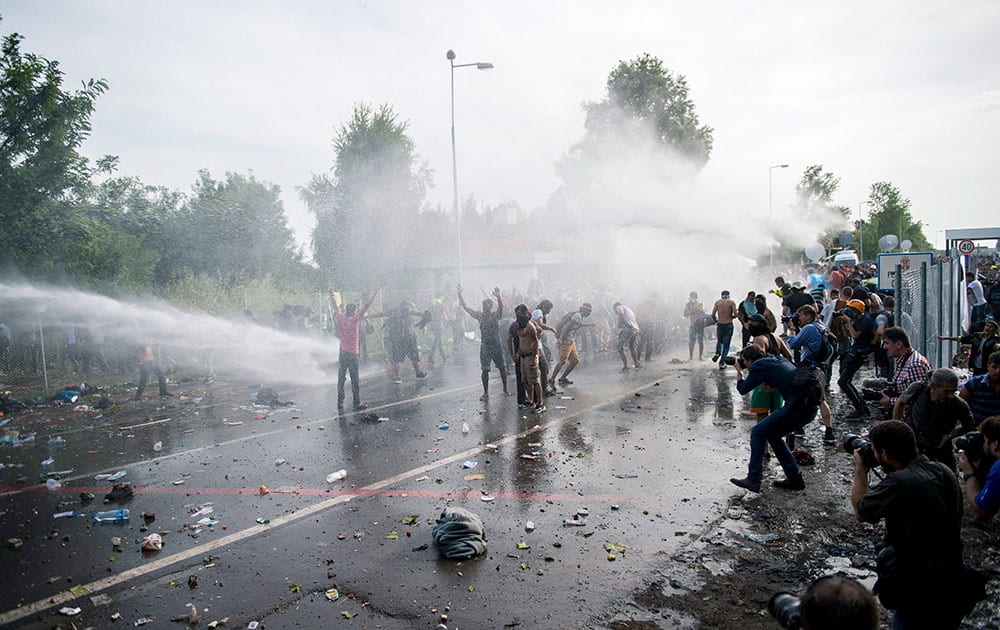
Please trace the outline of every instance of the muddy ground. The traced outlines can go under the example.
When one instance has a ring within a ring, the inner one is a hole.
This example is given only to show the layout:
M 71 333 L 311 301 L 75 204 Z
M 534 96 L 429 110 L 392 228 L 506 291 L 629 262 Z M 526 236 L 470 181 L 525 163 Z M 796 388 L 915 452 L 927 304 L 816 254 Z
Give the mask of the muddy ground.
M 767 473 L 762 494 L 747 493 L 734 497 L 726 514 L 706 528 L 692 546 L 664 561 L 662 568 L 617 611 L 608 626 L 614 630 L 641 630 L 657 628 L 738 628 L 745 630 L 779 627 L 767 610 L 768 596 L 777 591 L 802 592 L 814 578 L 833 573 L 852 576 L 870 588 L 875 582 L 874 546 L 884 534 L 884 527 L 858 523 L 848 500 L 853 477 L 853 459 L 842 450 L 842 439 L 847 433 L 864 434 L 873 421 L 851 422 L 838 419 L 837 409 L 843 398 L 837 391 L 833 395 L 837 447 L 823 446 L 818 419 L 808 427 L 805 447 L 815 455 L 816 465 L 802 467 L 807 486 L 806 492 L 791 492 L 770 488 L 768 480 L 783 478 L 780 466 L 773 460 Z M 988 574 L 987 596 L 964 621 L 961 628 L 1000 629 L 1000 516 L 985 524 L 977 523 L 966 514 L 962 532 L 966 563 Z M 779 539 L 758 544 L 745 536 L 776 534 Z M 882 610 L 882 627 L 891 628 L 891 612 Z

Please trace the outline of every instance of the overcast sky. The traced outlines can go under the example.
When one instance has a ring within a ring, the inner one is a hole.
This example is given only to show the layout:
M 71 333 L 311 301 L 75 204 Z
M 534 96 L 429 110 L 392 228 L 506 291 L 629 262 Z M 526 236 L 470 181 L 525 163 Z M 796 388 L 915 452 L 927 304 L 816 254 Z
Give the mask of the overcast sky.
M 914 217 L 927 223 L 926 236 L 940 247 L 942 229 L 1000 224 L 996 189 L 1000 158 L 1000 1 L 949 2 L 550 2 L 122 1 L 3 0 L 0 31 L 25 35 L 23 50 L 60 61 L 71 89 L 87 78 L 107 78 L 111 89 L 98 100 L 86 155 L 120 155 L 120 173 L 188 192 L 201 167 L 220 179 L 226 171 L 252 173 L 281 187 L 286 211 L 300 241 L 307 241 L 313 222 L 294 190 L 333 165 L 332 136 L 357 102 L 389 103 L 408 124 L 418 151 L 436 173 L 430 201 L 451 205 L 448 48 L 457 51 L 456 63 L 490 61 L 495 70 L 457 69 L 455 90 L 460 194 L 472 194 L 491 204 L 510 199 L 531 210 L 542 206 L 559 183 L 552 164 L 582 135 L 582 101 L 601 99 L 608 73 L 618 61 L 649 52 L 687 80 L 702 123 L 714 127 L 715 149 L 699 180 L 707 189 L 723 189 L 763 217 L 768 213 L 768 166 L 787 162 L 791 168 L 773 171 L 774 214 L 786 211 L 804 167 L 819 162 L 842 179 L 836 202 L 857 209 L 874 181 L 892 181 L 911 202 Z

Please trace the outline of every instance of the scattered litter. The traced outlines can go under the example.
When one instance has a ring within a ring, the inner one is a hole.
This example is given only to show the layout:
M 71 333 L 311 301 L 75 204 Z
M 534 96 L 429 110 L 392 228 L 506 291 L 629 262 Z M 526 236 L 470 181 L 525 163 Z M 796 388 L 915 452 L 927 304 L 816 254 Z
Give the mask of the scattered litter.
M 259 495 L 266 495 L 270 494 L 270 490 L 264 485 L 259 486 Z
M 109 481 L 113 482 L 118 480 L 122 478 L 127 475 L 127 471 L 121 470 L 117 472 L 112 474 L 110 473 L 106 473 L 94 475 L 93 478 L 96 481 Z
M 119 502 L 123 502 L 131 499 L 134 495 L 134 490 L 130 484 L 121 482 L 116 482 L 113 486 L 111 492 L 104 495 L 104 503 Z
M 274 465 L 276 466 L 280 466 L 288 462 L 286 461 L 288 460 L 281 458 L 275 460 Z
M 332 601 L 336 601 L 340 596 L 339 590 L 336 588 L 330 588 L 325 592 L 325 596 L 327 600 Z
M 82 609 L 78 607 L 64 607 L 59 609 L 59 614 L 66 616 L 74 616 L 81 613 Z
M 499 446 L 494 444 L 489 443 L 484 445 L 484 448 L 487 449 L 495 451 L 499 450 Z
M 540 458 L 536 455 L 530 454 L 522 454 L 520 457 L 523 459 L 533 460 L 537 460 Z
M 560 405 L 555 405 L 554 404 L 553 409 L 558 410 L 566 410 L 567 408 L 566 406 Z
M 522 550 L 530 549 L 530 544 L 529 544 L 525 542 L 521 541 L 517 543 L 516 544 L 516 548 Z
M 110 541 L 113 547 L 119 547 L 122 545 L 122 541 L 121 537 L 112 537 Z
M 429 478 L 426 474 L 415 479 L 414 481 L 420 482 L 421 481 L 425 481 L 429 479 Z
M 144 538 L 141 542 L 141 548 L 146 551 L 158 551 L 162 549 L 163 545 L 163 541 L 161 535 L 156 533 L 152 533 Z
M 570 519 L 564 518 L 562 522 L 564 526 L 586 526 L 586 521 L 582 519 L 574 519 L 576 518 Z
M 80 584 L 77 584 L 70 588 L 69 591 L 72 595 L 77 596 L 81 596 L 87 593 L 87 590 L 85 586 Z
M 97 607 L 109 604 L 113 601 L 111 597 L 105 594 L 99 594 L 91 597 L 90 600 L 93 606 Z
M 484 474 L 472 474 L 464 476 L 464 480 L 467 481 L 483 480 L 486 478 Z
M 416 524 L 419 520 L 419 514 L 414 514 L 412 515 L 405 516 L 401 519 L 401 523 L 408 526 Z
M 52 458 L 48 458 L 44 460 L 39 464 L 43 467 L 46 467 L 52 465 L 56 461 Z
M 72 518 L 84 515 L 83 513 L 78 511 L 68 511 L 64 512 L 53 514 L 53 518 Z
M 532 520 L 531 522 L 530 520 L 526 522 L 524 527 L 525 531 L 530 532 L 534 530 L 535 529 L 535 525 Z
M 478 462 L 473 460 L 466 460 L 462 465 L 463 470 L 464 469 L 470 469 L 475 468 L 478 464 Z
M 154 443 L 153 447 L 153 451 L 156 452 L 161 452 L 163 447 L 162 441 L 158 441 Z
M 468 424 L 469 423 L 463 423 L 462 426 L 461 430 L 463 434 L 467 434 L 470 432 L 470 428 Z
M 191 517 L 201 516 L 210 514 L 214 512 L 214 507 L 210 505 L 205 505 L 207 506 L 202 507 L 198 510 L 190 514 Z
M 451 427 L 450 426 L 448 422 L 442 422 L 438 425 L 438 429 L 443 430 L 447 430 Z
M 23 540 L 19 538 L 7 538 L 7 544 L 8 548 L 13 550 L 20 549 L 23 545 Z
M 744 539 L 755 542 L 759 543 L 763 543 L 775 541 L 780 539 L 780 535 L 772 532 L 773 533 L 759 534 L 743 534 Z
M 271 519 L 267 519 L 262 517 L 258 517 L 255 521 L 256 523 L 261 524 L 269 524 Z
M 153 522 L 156 518 L 155 513 L 149 512 L 142 512 L 141 516 L 146 524 Z
M 493 496 L 484 494 L 480 496 L 480 500 L 483 502 L 492 502 L 496 499 Z
M 393 529 L 390 533 L 385 536 L 386 539 L 391 540 L 397 540 L 399 539 L 399 535 L 397 531 Z
M 153 619 L 152 619 L 144 617 L 138 619 L 132 624 L 137 627 L 145 625 L 153 622 Z
M 579 516 L 586 517 L 584 516 L 589 516 L 589 509 L 584 507 L 585 508 L 579 508 L 577 511 L 576 515 Z
M 172 485 L 177 486 L 182 485 L 186 482 L 185 481 L 184 479 L 177 479 L 179 480 L 174 480 L 172 483 Z
M 242 421 L 223 421 L 222 425 L 232 427 L 244 425 Z
M 46 480 L 45 486 L 50 490 L 55 490 L 61 488 L 62 486 L 61 482 L 54 478 L 50 478 Z
M 328 475 L 326 478 L 326 483 L 331 484 L 344 479 L 347 475 L 347 471 L 345 469 L 341 469 Z
M 258 391 L 255 401 L 255 404 L 273 407 L 280 406 L 290 406 L 294 404 L 292 401 L 281 401 L 278 397 L 275 391 L 271 388 L 263 388 Z
M 799 465 L 815 465 L 815 458 L 811 452 L 806 449 L 799 449 L 792 451 L 792 455 L 795 457 L 796 461 Z
M 219 521 L 210 517 L 204 517 L 196 522 L 201 525 L 211 527 L 219 523 Z
M 620 543 L 612 543 L 606 542 L 603 546 L 604 550 L 609 552 L 620 553 L 625 553 L 627 550 L 627 545 Z
M 574 398 L 570 396 L 559 396 L 559 399 L 562 400 L 574 400 Z
M 63 446 L 66 444 L 66 440 L 64 438 L 57 436 L 51 437 L 48 441 L 49 446 Z

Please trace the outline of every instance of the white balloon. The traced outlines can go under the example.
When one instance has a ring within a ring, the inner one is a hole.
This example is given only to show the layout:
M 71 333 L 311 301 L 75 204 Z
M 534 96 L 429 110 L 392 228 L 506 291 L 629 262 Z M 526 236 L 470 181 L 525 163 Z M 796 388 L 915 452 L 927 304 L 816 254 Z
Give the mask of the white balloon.
M 906 239 L 900 243 L 900 247 L 903 252 L 909 252 L 913 245 L 912 240 Z
M 820 260 L 825 255 L 826 251 L 823 245 L 817 242 L 815 242 L 806 246 L 805 250 L 805 254 L 811 261 L 816 262 Z

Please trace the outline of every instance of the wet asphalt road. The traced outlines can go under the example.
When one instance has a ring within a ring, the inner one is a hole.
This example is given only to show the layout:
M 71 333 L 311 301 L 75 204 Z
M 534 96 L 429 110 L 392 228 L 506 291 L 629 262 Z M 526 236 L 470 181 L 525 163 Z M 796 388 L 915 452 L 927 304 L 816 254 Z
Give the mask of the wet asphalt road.
M 503 397 L 497 377 L 491 383 L 492 397 L 483 404 L 475 350 L 431 372 L 426 381 L 416 381 L 408 368 L 402 385 L 392 385 L 378 368 L 363 378 L 362 394 L 382 421 L 365 423 L 353 414 L 337 417 L 334 389 L 273 385 L 293 407 L 255 408 L 251 389 L 221 376 L 212 386 L 195 382 L 171 386 L 177 396 L 164 402 L 124 403 L 96 421 L 84 413 L 56 426 L 67 445 L 49 448 L 44 427 L 33 445 L 0 448 L 0 527 L 2 539 L 23 538 L 21 549 L 1 549 L 0 625 L 50 627 L 61 621 L 81 627 L 128 627 L 141 618 L 153 620 L 147 627 L 168 627 L 194 604 L 203 624 L 228 617 L 229 627 L 244 628 L 253 620 L 266 627 L 434 628 L 446 613 L 448 628 L 599 627 L 665 557 L 691 543 L 720 514 L 735 491 L 726 479 L 744 474 L 749 421 L 740 418 L 743 402 L 735 392 L 733 370 L 720 373 L 712 363 L 669 364 L 667 356 L 625 375 L 614 357 L 585 358 L 561 398 L 549 398 L 549 411 L 539 416 L 518 411 L 514 397 Z M 440 557 L 430 540 L 433 521 L 448 504 L 476 512 L 485 524 L 489 551 L 474 560 L 455 562 Z M 110 485 L 93 481 L 93 474 L 123 470 L 136 489 L 126 524 L 95 524 L 89 520 Z M 75 470 L 58 490 L 14 483 L 19 474 L 34 484 L 43 470 Z M 163 533 L 163 550 L 144 554 L 138 542 L 151 531 Z M 201 507 L 211 507 L 216 524 L 193 529 Z M 589 513 L 582 528 L 561 525 L 582 509 Z M 325 475 L 344 467 L 347 479 L 327 485 Z M 82 506 L 77 495 L 88 490 L 99 496 L 93 504 Z M 57 613 L 63 606 L 83 608 L 72 620 Z M 83 517 L 53 519 L 52 514 L 79 509 Z M 610 560 L 604 544 L 625 545 Z M 331 602 L 324 594 L 335 585 L 341 597 Z M 156 516 L 143 532 L 143 511 Z M 93 604 L 94 595 L 107 595 L 111 602 Z M 42 470 L 40 462 L 51 455 L 56 463 Z M 110 541 L 122 537 L 120 551 Z

